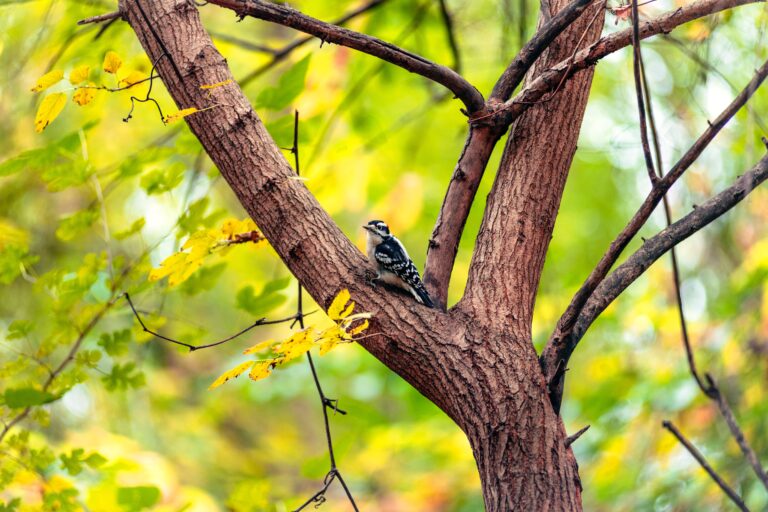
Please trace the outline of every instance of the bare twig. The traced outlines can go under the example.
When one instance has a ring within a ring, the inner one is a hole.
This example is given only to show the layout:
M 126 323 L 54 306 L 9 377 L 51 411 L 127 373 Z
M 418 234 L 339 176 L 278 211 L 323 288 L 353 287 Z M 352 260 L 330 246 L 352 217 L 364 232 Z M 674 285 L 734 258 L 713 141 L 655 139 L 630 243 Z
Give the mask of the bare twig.
M 574 0 L 573 2 L 561 10 L 541 27 L 536 33 L 522 48 L 505 70 L 493 88 L 490 98 L 502 102 L 508 100 L 515 88 L 522 82 L 526 73 L 541 54 L 552 42 L 559 35 L 575 21 L 594 0 Z
M 666 420 L 662 422 L 662 426 L 673 434 L 678 440 L 689 452 L 709 475 L 741 511 L 750 512 L 741 497 L 729 486 L 709 464 L 697 448 L 690 443 L 671 421 Z
M 343 488 L 352 507 L 357 512 L 358 508 L 353 497 L 336 465 L 335 456 L 330 428 L 328 413 L 329 408 L 341 414 L 346 414 L 346 412 L 338 408 L 338 400 L 330 399 L 324 394 L 310 351 L 306 355 L 311 372 L 320 400 L 323 412 L 324 424 L 330 463 L 330 469 L 324 480 L 324 486 L 293 512 L 299 512 L 313 502 L 318 506 L 325 501 L 325 493 L 334 479 L 338 479 Z M 299 113 L 296 109 L 294 117 L 294 123 L 293 144 L 290 151 L 294 155 L 295 173 L 300 176 L 299 139 Z M 297 281 L 298 298 L 296 316 L 301 329 L 304 329 L 303 296 L 303 289 L 301 282 Z
M 694 162 L 724 126 L 748 100 L 768 75 L 768 60 L 758 70 L 753 78 L 745 88 L 704 132 L 675 165 L 670 172 L 657 182 L 641 206 L 627 225 L 611 244 L 608 250 L 572 299 L 568 307 L 559 320 L 556 328 L 542 354 L 541 361 L 547 375 L 551 381 L 558 359 L 566 354 L 570 355 L 575 345 L 570 347 L 564 340 L 569 339 L 571 343 L 578 342 L 579 336 L 571 336 L 576 321 L 589 325 L 594 319 L 581 319 L 581 313 L 590 297 L 603 280 L 624 249 L 645 223 L 665 194 L 675 182 Z
M 642 54 L 640 44 L 639 27 L 638 4 L 637 0 L 631 0 L 632 20 L 633 71 L 637 102 L 642 146 L 647 172 L 652 185 L 655 184 L 658 179 L 651 154 L 648 136 L 648 132 L 644 96 L 644 81 L 641 77 L 641 69 L 644 69 L 642 58 Z
M 211 0 L 209 3 L 232 9 L 241 17 L 250 16 L 293 28 L 320 38 L 325 43 L 331 43 L 345 46 L 376 57 L 414 73 L 421 75 L 444 86 L 454 93 L 465 105 L 470 113 L 483 109 L 484 100 L 480 92 L 456 72 L 447 67 L 431 62 L 425 58 L 374 37 L 363 34 L 309 17 L 287 6 L 270 3 L 260 0 Z
M 298 39 L 275 51 L 271 60 L 257 68 L 237 82 L 243 87 L 248 84 L 279 63 L 286 59 L 293 51 L 315 39 L 315 36 L 306 36 Z M 389 0 L 373 0 L 351 11 L 331 23 L 335 25 L 343 25 L 353 19 L 383 4 Z
M 461 53 L 455 34 L 455 30 L 452 15 L 448 9 L 446 0 L 439 0 L 440 13 L 445 28 L 448 44 L 454 59 L 452 69 L 458 73 L 461 73 L 462 64 L 461 57 Z
M 586 426 L 582 428 L 575 433 L 567 437 L 564 443 L 566 447 L 569 447 L 585 433 L 590 427 L 590 425 L 586 425 Z
M 131 299 L 129 294 L 126 291 L 123 295 L 128 303 L 134 315 L 144 332 L 145 332 L 159 339 L 181 346 L 188 348 L 190 352 L 202 349 L 218 346 L 233 340 L 237 338 L 258 326 L 272 325 L 291 322 L 301 319 L 296 314 L 289 317 L 273 320 L 269 320 L 266 318 L 261 318 L 247 327 L 230 336 L 218 341 L 202 345 L 194 345 L 171 338 L 161 334 L 151 329 L 146 326 Z M 303 316 L 310 316 L 315 311 L 313 311 Z
M 78 25 L 83 25 L 95 23 L 99 23 L 106 22 L 121 18 L 122 16 L 119 11 L 115 11 L 83 19 L 77 22 Z

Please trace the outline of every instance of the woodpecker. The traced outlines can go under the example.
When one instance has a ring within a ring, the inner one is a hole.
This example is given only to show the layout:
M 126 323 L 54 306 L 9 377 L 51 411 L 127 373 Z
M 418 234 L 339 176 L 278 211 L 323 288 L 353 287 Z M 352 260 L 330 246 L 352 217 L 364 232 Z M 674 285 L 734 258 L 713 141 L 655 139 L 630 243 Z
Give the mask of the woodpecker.
M 387 224 L 379 220 L 373 220 L 363 227 L 367 232 L 367 252 L 369 259 L 375 266 L 378 272 L 377 276 L 373 281 L 380 281 L 403 289 L 411 293 L 418 302 L 433 309 L 434 305 L 425 288 L 420 278 L 419 272 L 413 263 L 402 243 L 394 236 L 390 232 Z

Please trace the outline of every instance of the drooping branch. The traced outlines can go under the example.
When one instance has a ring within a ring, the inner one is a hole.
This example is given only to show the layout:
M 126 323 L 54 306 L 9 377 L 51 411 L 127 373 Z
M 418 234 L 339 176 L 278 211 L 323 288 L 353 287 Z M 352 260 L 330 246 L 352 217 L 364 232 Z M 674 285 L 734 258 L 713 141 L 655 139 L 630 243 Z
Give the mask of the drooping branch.
M 232 9 L 240 16 L 249 16 L 289 27 L 313 35 L 326 42 L 348 47 L 376 57 L 414 73 L 421 75 L 446 87 L 464 103 L 469 113 L 483 109 L 484 100 L 480 92 L 456 72 L 447 67 L 434 63 L 423 57 L 379 39 L 309 17 L 285 5 L 275 4 L 259 0 L 210 0 L 209 3 Z
M 490 95 L 490 99 L 502 102 L 508 100 L 514 90 L 522 81 L 527 72 L 544 50 L 549 47 L 553 40 L 557 37 L 575 20 L 579 17 L 594 0 L 575 0 L 558 12 L 555 16 L 551 17 L 521 49 L 497 81 Z
M 666 175 L 657 181 L 641 206 L 627 225 L 611 244 L 608 250 L 571 301 L 568 307 L 559 320 L 557 326 L 541 356 L 542 365 L 552 388 L 553 397 L 562 393 L 562 373 L 559 377 L 559 383 L 554 382 L 554 376 L 567 362 L 567 355 L 564 360 L 560 357 L 565 354 L 570 355 L 574 347 L 567 347 L 566 339 L 577 342 L 581 335 L 574 337 L 572 331 L 577 320 L 582 321 L 581 314 L 585 305 L 629 243 L 646 222 L 658 204 L 669 189 L 695 161 L 719 132 L 754 93 L 768 75 L 768 61 L 766 61 L 745 88 L 708 127 L 705 131 Z M 558 396 L 553 402 L 559 404 Z
M 511 119 L 516 119 L 524 111 L 578 72 L 593 66 L 601 59 L 631 44 L 632 38 L 632 29 L 630 28 L 601 38 L 587 48 L 579 52 L 571 59 L 566 59 L 539 74 L 536 79 L 526 85 L 524 89 L 514 97 L 506 102 L 502 114 Z M 767 0 L 700 0 L 639 24 L 639 38 L 643 39 L 659 34 L 666 34 L 684 23 L 742 5 L 765 2 Z
M 649 239 L 623 263 L 616 268 L 595 290 L 589 299 L 574 326 L 572 332 L 557 344 L 549 344 L 542 355 L 549 365 L 564 365 L 590 325 L 620 294 L 666 252 L 724 214 L 740 202 L 756 187 L 768 178 L 768 154 L 759 161 L 757 165 L 740 177 L 735 184 L 698 206 L 690 213 Z
M 723 479 L 711 466 L 706 460 L 699 450 L 682 434 L 672 422 L 666 420 L 662 422 L 662 426 L 675 436 L 678 440 L 695 459 L 699 464 L 739 509 L 744 512 L 750 512 L 743 500 Z

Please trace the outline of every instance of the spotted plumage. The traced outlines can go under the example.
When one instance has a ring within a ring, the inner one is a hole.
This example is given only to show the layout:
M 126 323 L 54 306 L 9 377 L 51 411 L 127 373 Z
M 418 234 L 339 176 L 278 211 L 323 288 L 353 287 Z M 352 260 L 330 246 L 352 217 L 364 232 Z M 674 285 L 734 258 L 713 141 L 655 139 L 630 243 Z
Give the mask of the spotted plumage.
M 363 226 L 368 232 L 367 249 L 369 260 L 376 266 L 378 273 L 376 280 L 401 288 L 411 293 L 418 302 L 430 307 L 435 307 L 421 280 L 418 270 L 410 258 L 404 246 L 395 236 L 391 234 L 386 223 L 378 220 L 373 220 Z

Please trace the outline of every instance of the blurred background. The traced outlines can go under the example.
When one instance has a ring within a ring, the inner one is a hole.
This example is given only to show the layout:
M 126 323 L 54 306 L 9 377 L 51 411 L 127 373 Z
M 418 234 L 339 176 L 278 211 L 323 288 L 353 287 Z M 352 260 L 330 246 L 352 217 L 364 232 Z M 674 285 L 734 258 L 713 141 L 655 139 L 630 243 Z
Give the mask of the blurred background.
M 29 414 L 0 443 L 0 510 L 284 511 L 294 509 L 320 488 L 329 465 L 321 409 L 307 363 L 298 360 L 256 383 L 244 376 L 212 391 L 207 388 L 218 375 L 248 358 L 241 351 L 259 341 L 289 336 L 288 326 L 263 327 L 218 348 L 192 352 L 145 335 L 118 293 L 128 290 L 148 326 L 195 346 L 229 336 L 261 316 L 288 317 L 296 308 L 296 283 L 267 244 L 247 244 L 212 254 L 185 283 L 148 282 L 148 272 L 180 247 L 191 234 L 246 215 L 183 122 L 164 124 L 154 104 L 137 102 L 130 121 L 131 96 L 144 97 L 147 82 L 122 92 L 95 91 L 90 105 L 76 106 L 67 79 L 36 95 L 29 91 L 44 73 L 90 65 L 90 81 L 114 88 L 149 75 L 151 65 L 127 23 L 76 26 L 77 20 L 116 9 L 116 2 L 89 0 L 1 0 L 0 15 L 0 247 L 0 416 L 6 425 L 32 404 Z M 304 36 L 253 18 L 239 22 L 231 11 L 207 5 L 200 9 L 205 25 L 280 147 L 292 145 L 293 109 L 300 110 L 302 173 L 307 185 L 349 237 L 363 248 L 362 222 L 384 218 L 423 269 L 428 238 L 468 128 L 459 104 L 432 82 L 353 51 L 313 40 L 288 52 L 279 52 Z M 741 456 L 717 410 L 697 389 L 684 360 L 668 258 L 662 258 L 595 323 L 572 359 L 562 413 L 569 432 L 592 426 L 574 445 L 584 489 L 584 510 L 723 510 L 733 506 L 660 423 L 672 419 L 755 510 L 768 509 L 768 496 Z M 337 462 L 361 510 L 478 511 L 483 505 L 474 460 L 462 432 L 434 406 L 357 345 L 347 345 L 315 359 L 324 389 L 349 414 L 330 417 Z M 762 187 L 724 217 L 679 246 L 685 307 L 699 367 L 717 377 L 756 452 L 768 462 L 768 188 Z M 639 142 L 630 50 L 624 49 L 600 62 L 538 296 L 533 336 L 540 350 L 569 299 L 650 189 Z M 766 6 L 757 3 L 692 23 L 642 44 L 666 171 L 751 77 L 768 55 Z M 457 68 L 486 95 L 520 44 L 534 32 L 538 3 L 524 0 L 448 0 L 459 53 L 452 52 L 440 1 L 387 0 L 355 17 L 347 25 Z M 768 92 L 763 86 L 669 194 L 675 219 L 728 185 L 761 157 L 767 124 Z M 490 163 L 465 231 L 450 289 L 450 303 L 461 297 L 475 236 L 501 150 Z M 291 5 L 322 20 L 335 20 L 366 4 L 360 1 L 296 1 Z M 67 107 L 43 133 L 34 132 L 35 112 L 44 94 L 66 92 Z M 323 510 L 352 510 L 339 487 L 333 486 Z M 158 80 L 152 92 L 166 116 L 177 110 Z M 77 352 L 44 394 L 38 390 L 77 343 Z M 119 54 L 123 65 L 115 76 L 101 71 L 108 50 Z M 683 4 L 662 0 L 640 7 L 650 17 Z M 659 210 L 640 234 L 650 237 L 665 225 Z M 629 23 L 607 13 L 605 33 L 629 27 Z

